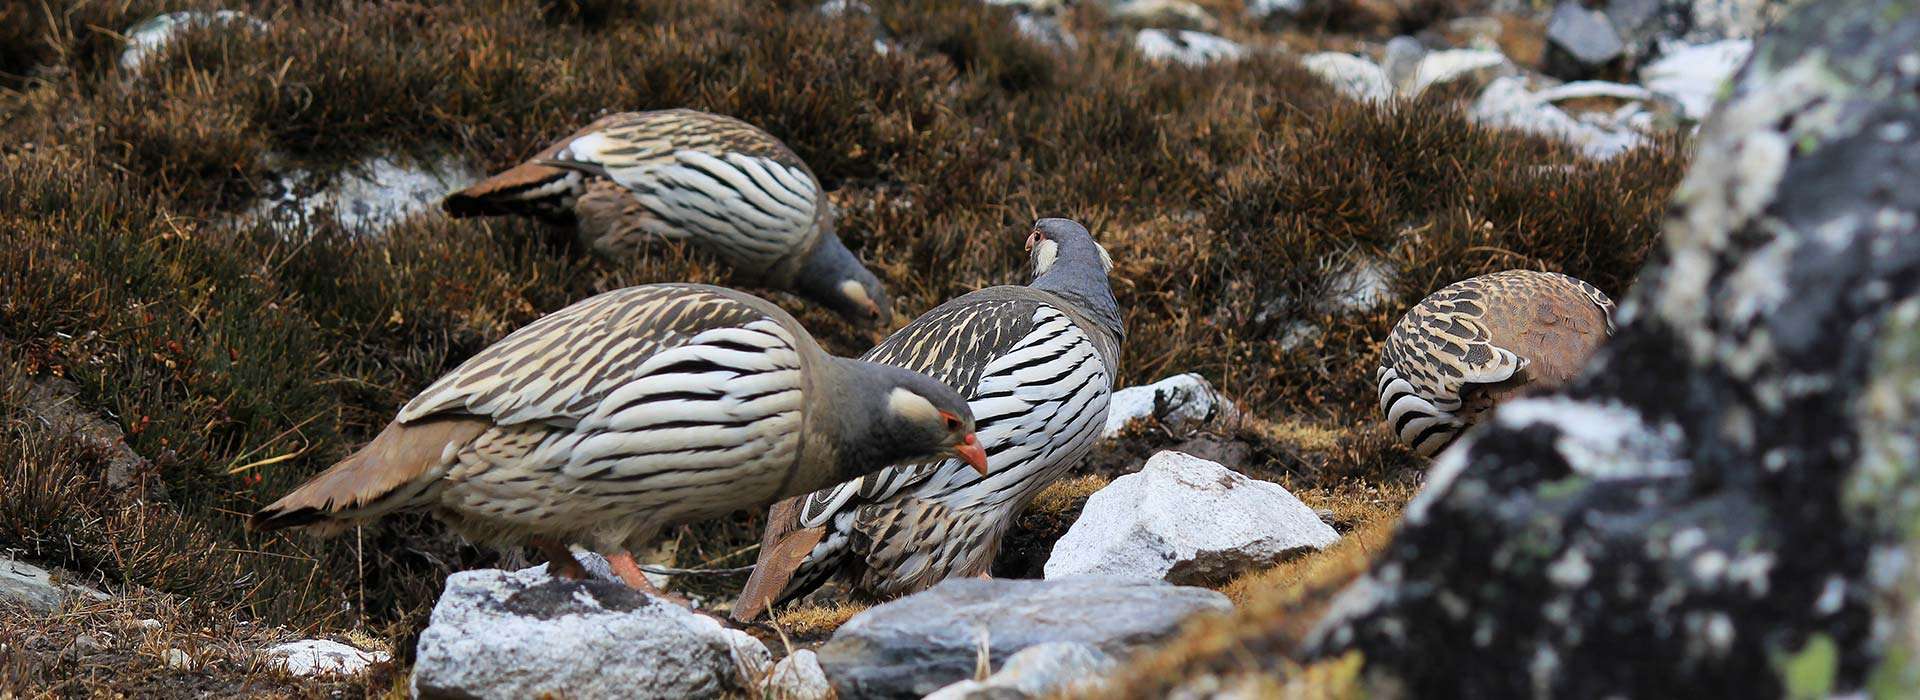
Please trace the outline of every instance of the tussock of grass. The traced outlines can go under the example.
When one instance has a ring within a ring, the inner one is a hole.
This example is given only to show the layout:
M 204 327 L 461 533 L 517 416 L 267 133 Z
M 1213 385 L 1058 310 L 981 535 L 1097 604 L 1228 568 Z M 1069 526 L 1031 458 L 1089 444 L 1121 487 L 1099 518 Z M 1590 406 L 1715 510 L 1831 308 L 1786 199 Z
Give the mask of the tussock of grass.
M 838 602 L 827 604 L 805 604 L 793 606 L 776 611 L 770 624 L 790 641 L 797 644 L 810 644 L 825 640 L 835 630 L 855 615 L 871 607 L 867 604 L 851 602 Z
M 1601 164 L 1580 160 L 1567 146 L 1473 126 L 1444 95 L 1388 107 L 1350 103 L 1279 53 L 1201 69 L 1146 64 L 1124 36 L 1088 31 L 1096 9 L 1073 9 L 1081 49 L 1049 50 L 1016 38 L 1008 10 L 972 0 L 875 3 L 876 17 L 823 17 L 808 4 L 462 0 L 440 3 L 227 3 L 268 23 L 262 31 L 206 27 L 185 32 L 136 74 L 118 67 L 119 32 L 162 8 L 133 0 L 57 4 L 32 0 L 0 8 L 0 320 L 0 373 L 70 378 L 83 407 L 117 423 L 167 487 L 165 501 L 133 502 L 101 486 L 84 445 L 8 414 L 0 455 L 0 544 L 114 587 L 139 586 L 227 606 L 255 619 L 326 630 L 417 626 L 447 571 L 496 563 L 496 553 L 459 544 L 422 518 L 406 518 L 331 542 L 243 533 L 240 517 L 338 459 L 377 430 L 408 397 L 481 347 L 532 319 L 598 291 L 656 280 L 722 281 L 712 260 L 670 247 L 638 261 L 590 260 L 556 233 L 519 221 L 452 221 L 430 214 L 372 237 L 323 220 L 290 239 L 264 226 L 222 225 L 288 168 L 327 171 L 372 155 L 455 153 L 489 169 L 509 165 L 605 111 L 688 106 L 735 115 L 778 134 L 812 165 L 842 211 L 839 232 L 888 284 L 905 319 L 970 289 L 1020 279 L 1026 226 L 1039 214 L 1082 218 L 1115 255 L 1115 290 L 1129 318 L 1120 385 L 1196 370 L 1276 427 L 1214 431 L 1249 445 L 1246 472 L 1314 495 L 1357 527 L 1374 519 L 1369 507 L 1340 504 L 1406 482 L 1419 465 L 1377 428 L 1369 364 L 1396 313 L 1447 281 L 1513 266 L 1565 270 L 1618 294 L 1648 251 L 1686 149 L 1667 141 Z M 1387 302 L 1365 311 L 1325 303 L 1336 269 L 1360 260 L 1383 261 L 1397 270 Z M 755 540 L 754 518 L 685 529 L 679 564 L 724 559 Z M 1086 473 L 1112 477 L 1186 438 L 1148 428 L 1097 450 Z M 773 294 L 836 351 L 856 354 L 873 342 L 822 311 Z M 876 22 L 902 47 L 884 56 L 870 49 Z M 1295 345 L 1281 342 L 1304 326 L 1320 329 Z M 1051 540 L 1030 537 L 1029 564 Z M 1045 525 L 1063 532 L 1071 506 Z M 1084 499 L 1060 491 L 1047 507 Z
M 1244 577 L 1229 586 L 1226 593 L 1236 602 L 1234 613 L 1192 621 L 1178 639 L 1133 661 L 1121 674 L 1087 696 L 1106 698 L 1164 698 L 1176 687 L 1190 679 L 1285 671 L 1287 653 L 1299 643 L 1336 592 L 1364 572 L 1371 561 L 1392 537 L 1394 518 L 1382 518 L 1344 536 L 1338 543 L 1317 555 L 1294 560 L 1264 572 Z M 1300 693 L 1311 689 L 1296 687 Z

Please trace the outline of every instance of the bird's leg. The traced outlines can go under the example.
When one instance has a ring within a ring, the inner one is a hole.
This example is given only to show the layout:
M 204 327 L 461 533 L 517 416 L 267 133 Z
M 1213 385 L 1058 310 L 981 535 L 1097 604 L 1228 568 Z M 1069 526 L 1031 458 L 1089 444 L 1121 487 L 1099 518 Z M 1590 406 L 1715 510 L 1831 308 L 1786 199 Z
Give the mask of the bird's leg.
M 662 591 L 653 585 L 645 576 L 630 551 L 623 551 L 607 557 L 610 567 L 617 576 L 630 587 L 649 595 L 661 598 L 691 609 L 691 603 L 684 598 Z
M 664 593 L 651 584 L 639 567 L 631 552 L 624 550 L 618 553 L 607 557 L 610 567 L 617 576 L 630 587 L 649 594 L 664 597 Z
M 565 545 L 549 538 L 537 537 L 530 542 L 547 557 L 549 573 L 557 577 L 578 581 L 586 579 L 588 574 L 585 568 Z

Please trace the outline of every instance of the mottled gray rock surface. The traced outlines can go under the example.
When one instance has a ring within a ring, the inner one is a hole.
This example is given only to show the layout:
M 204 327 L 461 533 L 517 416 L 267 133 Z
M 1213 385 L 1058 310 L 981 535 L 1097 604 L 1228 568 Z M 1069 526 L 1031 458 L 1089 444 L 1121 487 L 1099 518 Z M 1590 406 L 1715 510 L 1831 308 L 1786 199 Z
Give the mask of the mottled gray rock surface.
M 612 579 L 603 558 L 579 554 L 596 578 L 578 582 L 549 577 L 545 565 L 517 571 L 479 570 L 452 574 L 418 643 L 412 686 L 417 697 L 521 698 L 547 695 L 572 698 L 703 698 L 743 692 L 749 682 L 741 674 L 767 662 L 768 654 L 757 642 L 675 604 L 641 594 Z
M 1158 579 L 1200 585 L 1218 585 L 1247 570 L 1268 566 L 1297 554 L 1330 546 L 1340 537 L 1314 511 L 1278 484 L 1253 479 L 1202 459 L 1178 452 L 1163 451 L 1150 458 L 1141 472 L 1121 476 L 1091 496 L 1080 516 L 1056 543 L 1045 566 L 1046 579 L 1088 575 Z
M 68 598 L 79 597 L 91 600 L 106 600 L 106 594 L 79 586 L 54 582 L 52 573 L 44 569 L 0 555 L 0 604 L 16 604 L 38 613 L 54 613 Z
M 869 609 L 851 618 L 818 652 L 819 661 L 841 698 L 917 698 L 973 675 L 983 644 L 996 668 L 1020 650 L 1048 642 L 1077 642 L 1090 645 L 1111 656 L 1122 657 L 1137 647 L 1167 639 L 1193 614 L 1230 610 L 1226 597 L 1217 592 L 1154 581 L 1081 578 L 1048 581 L 949 579 L 928 590 Z
M 1056 642 L 1031 646 L 1013 655 L 1003 667 L 984 680 L 962 680 L 926 696 L 923 700 L 1020 700 L 1045 697 L 1052 693 L 1091 682 L 1118 665 L 1113 657 L 1088 644 L 1073 642 Z
M 1411 697 L 1824 697 L 1873 691 L 1898 697 L 1920 684 L 1920 528 L 1920 185 L 1920 13 L 1910 1 L 1836 0 L 1806 5 L 1762 38 L 1727 98 L 1703 128 L 1692 168 L 1677 190 L 1664 247 L 1622 306 L 1620 331 L 1564 393 L 1511 402 L 1437 462 L 1392 543 L 1320 624 L 1311 646 L 1319 655 L 1361 651 L 1368 676 L 1399 686 Z
M 826 700 L 832 696 L 832 688 L 827 680 L 814 651 L 802 648 L 777 662 L 762 685 L 766 696 L 783 700 Z

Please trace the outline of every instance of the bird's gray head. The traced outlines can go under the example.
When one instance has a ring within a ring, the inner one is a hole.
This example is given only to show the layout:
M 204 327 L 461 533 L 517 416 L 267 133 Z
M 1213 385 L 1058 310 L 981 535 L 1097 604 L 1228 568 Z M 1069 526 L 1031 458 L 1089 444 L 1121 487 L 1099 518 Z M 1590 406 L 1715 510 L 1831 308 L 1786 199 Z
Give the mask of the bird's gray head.
M 1111 257 L 1086 228 L 1073 220 L 1062 218 L 1043 218 L 1035 222 L 1026 239 L 1032 277 L 1029 286 L 1054 293 L 1080 306 L 1080 310 L 1098 322 L 1118 339 L 1125 335 L 1119 309 L 1110 287 L 1108 275 L 1113 266 Z
M 986 474 L 986 456 L 974 434 L 975 420 L 966 400 L 949 386 L 916 371 L 858 360 L 842 359 L 848 368 L 846 387 L 834 412 L 841 421 L 841 433 L 844 439 L 840 463 L 842 481 L 862 476 L 890 465 L 959 458 Z
M 877 277 L 856 258 L 831 229 L 823 231 L 795 280 L 796 292 L 836 312 L 855 325 L 885 327 L 891 323 L 892 317 L 890 300 Z

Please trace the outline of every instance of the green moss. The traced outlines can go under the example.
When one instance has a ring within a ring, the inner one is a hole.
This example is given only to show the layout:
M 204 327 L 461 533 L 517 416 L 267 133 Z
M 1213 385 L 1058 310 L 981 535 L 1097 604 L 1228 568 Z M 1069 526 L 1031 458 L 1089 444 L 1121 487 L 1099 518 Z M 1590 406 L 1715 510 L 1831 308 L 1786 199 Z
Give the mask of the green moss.
M 1839 651 L 1833 640 L 1825 634 L 1814 634 L 1799 651 L 1774 660 L 1774 665 L 1789 698 L 1796 700 L 1817 700 L 1832 696 L 1839 663 Z

